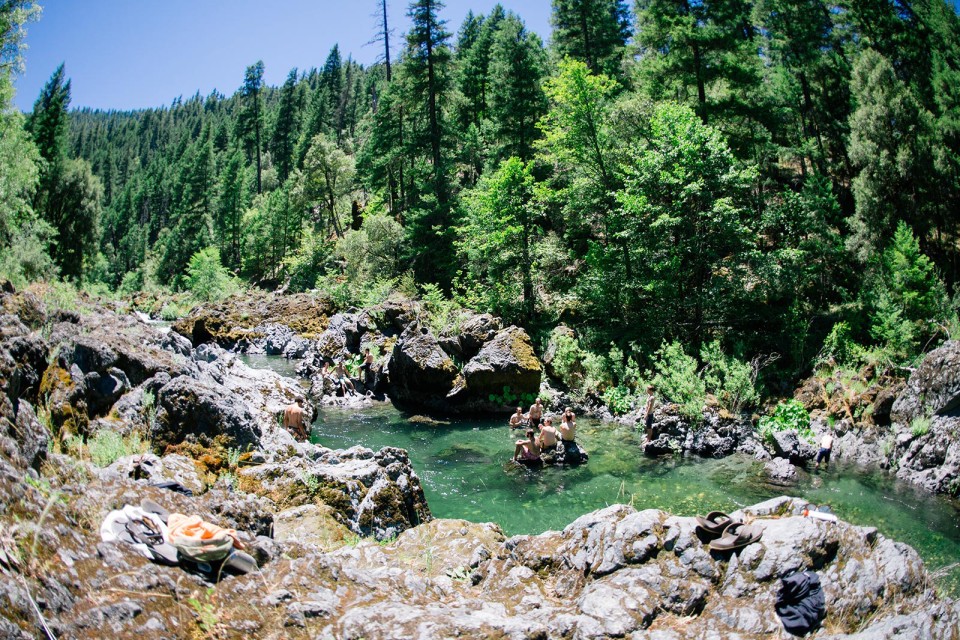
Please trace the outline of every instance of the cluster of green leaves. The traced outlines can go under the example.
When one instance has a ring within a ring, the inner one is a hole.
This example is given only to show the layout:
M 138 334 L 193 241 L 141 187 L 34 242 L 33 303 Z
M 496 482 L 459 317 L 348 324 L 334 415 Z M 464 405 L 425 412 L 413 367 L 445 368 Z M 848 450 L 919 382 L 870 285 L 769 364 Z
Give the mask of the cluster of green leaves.
M 801 402 L 795 399 L 791 399 L 784 402 L 779 403 L 772 413 L 761 417 L 758 423 L 758 432 L 763 439 L 769 442 L 772 438 L 774 433 L 789 430 L 795 430 L 800 437 L 810 442 L 814 442 L 815 436 L 810 427 L 810 417 L 808 412 Z
M 529 407 L 534 403 L 538 396 L 534 393 L 516 393 L 509 385 L 505 385 L 501 394 L 488 394 L 488 400 L 495 405 L 509 407 Z

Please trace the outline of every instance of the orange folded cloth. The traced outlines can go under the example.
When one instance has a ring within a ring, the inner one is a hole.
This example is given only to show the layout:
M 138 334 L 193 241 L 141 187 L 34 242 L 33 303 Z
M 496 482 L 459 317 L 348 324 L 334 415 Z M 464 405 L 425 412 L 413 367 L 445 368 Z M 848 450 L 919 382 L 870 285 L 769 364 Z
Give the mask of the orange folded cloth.
M 189 516 L 177 513 L 171 513 L 168 520 L 169 538 L 173 539 L 179 536 L 201 541 L 222 539 L 226 536 L 232 538 L 234 548 L 244 550 L 245 546 L 239 538 L 236 530 L 221 527 L 202 520 L 198 515 Z

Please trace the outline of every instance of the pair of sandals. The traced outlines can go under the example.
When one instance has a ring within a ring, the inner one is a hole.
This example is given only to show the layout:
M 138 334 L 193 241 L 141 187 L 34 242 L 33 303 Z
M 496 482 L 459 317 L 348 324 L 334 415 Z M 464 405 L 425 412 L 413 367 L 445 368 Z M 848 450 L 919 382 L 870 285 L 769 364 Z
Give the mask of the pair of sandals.
M 709 544 L 710 549 L 716 551 L 729 551 L 740 549 L 760 540 L 764 531 L 760 528 L 732 518 L 723 512 L 714 511 L 709 513 L 706 517 L 696 516 L 698 524 L 697 528 L 705 537 L 712 538 Z

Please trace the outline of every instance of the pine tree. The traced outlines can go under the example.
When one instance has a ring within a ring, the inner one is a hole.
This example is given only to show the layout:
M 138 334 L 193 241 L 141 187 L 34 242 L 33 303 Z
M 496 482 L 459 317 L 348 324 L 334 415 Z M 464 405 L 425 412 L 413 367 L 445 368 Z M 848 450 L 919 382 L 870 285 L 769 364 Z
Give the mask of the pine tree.
M 404 111 L 409 114 L 411 125 L 408 138 L 404 140 L 412 164 L 420 175 L 410 175 L 409 181 L 416 193 L 411 194 L 415 199 L 407 213 L 408 246 L 418 275 L 425 281 L 439 281 L 445 285 L 451 281 L 453 262 L 450 165 L 445 151 L 450 148 L 446 131 L 445 109 L 452 90 L 451 54 L 447 44 L 450 36 L 438 14 L 444 4 L 435 0 L 416 0 L 409 5 L 408 14 L 412 22 L 403 59 L 403 79 Z
M 261 95 L 263 84 L 264 63 L 259 61 L 246 69 L 244 83 L 241 89 L 241 95 L 243 99 L 243 108 L 238 123 L 238 136 L 243 140 L 245 149 L 249 156 L 254 156 L 256 160 L 257 172 L 257 194 L 262 193 L 262 145 L 263 113 Z
M 95 253 L 103 188 L 98 178 L 93 175 L 89 163 L 83 159 L 71 160 L 67 157 L 68 144 L 67 135 L 69 124 L 70 80 L 65 78 L 64 65 L 60 64 L 42 90 L 27 124 L 42 159 L 39 184 L 34 201 L 34 208 L 58 233 L 58 241 L 52 246 L 52 256 L 64 277 L 79 279 L 83 272 L 85 259 Z
M 533 143 L 540 136 L 536 125 L 547 109 L 547 99 L 540 82 L 546 73 L 546 53 L 538 35 L 527 32 L 520 18 L 510 13 L 502 22 L 491 50 L 489 74 L 489 117 L 491 124 L 494 149 L 491 156 L 494 163 L 511 156 L 516 156 L 523 161 L 529 161 L 533 155 Z
M 924 237 L 928 227 L 937 178 L 933 155 L 933 122 L 931 114 L 922 108 L 909 88 L 898 79 L 891 64 L 877 52 L 869 49 L 861 54 L 854 69 L 852 91 L 857 107 L 850 119 L 849 157 L 859 171 L 853 182 L 856 210 L 849 223 L 853 232 L 847 245 L 865 262 L 873 252 L 887 243 L 898 221 L 903 220 L 910 224 Z
M 551 21 L 553 28 L 552 40 L 559 54 L 584 61 L 593 73 L 601 73 L 618 78 L 623 76 L 622 63 L 626 44 L 630 34 L 629 10 L 624 0 L 553 0 Z
M 285 181 L 295 166 L 295 148 L 300 135 L 300 126 L 301 108 L 297 69 L 293 68 L 290 72 L 280 92 L 280 101 L 271 144 L 273 162 L 277 169 L 279 181 Z

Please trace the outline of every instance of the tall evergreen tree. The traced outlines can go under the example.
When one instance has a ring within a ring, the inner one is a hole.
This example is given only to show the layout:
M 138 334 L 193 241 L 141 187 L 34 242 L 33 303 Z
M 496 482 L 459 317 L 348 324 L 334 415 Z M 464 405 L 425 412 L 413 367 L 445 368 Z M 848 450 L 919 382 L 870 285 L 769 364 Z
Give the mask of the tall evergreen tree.
M 85 160 L 71 160 L 67 157 L 68 145 L 67 135 L 69 123 L 70 80 L 66 79 L 62 63 L 54 72 L 40 93 L 27 124 L 42 159 L 39 185 L 34 202 L 34 209 L 44 217 L 57 232 L 58 240 L 53 246 L 52 256 L 64 277 L 79 278 L 83 274 L 84 261 L 96 251 L 102 194 L 102 185 Z
M 617 77 L 623 76 L 621 67 L 627 41 L 630 35 L 629 8 L 624 0 L 553 0 L 551 23 L 553 27 L 553 43 L 560 55 L 573 57 L 586 63 L 592 72 Z
M 409 5 L 408 14 L 412 22 L 404 55 L 404 93 L 412 126 L 408 146 L 411 154 L 426 161 L 420 170 L 427 173 L 417 185 L 417 202 L 407 216 L 408 245 L 418 274 L 424 281 L 438 280 L 445 285 L 450 282 L 454 257 L 452 227 L 451 187 L 448 158 L 444 151 L 448 148 L 444 113 L 452 88 L 451 53 L 447 45 L 450 36 L 438 14 L 444 5 L 436 0 L 416 0 Z
M 247 154 L 255 157 L 257 170 L 257 194 L 263 193 L 262 182 L 262 156 L 263 112 L 261 94 L 263 86 L 264 65 L 261 60 L 246 69 L 244 83 L 240 92 L 244 100 L 243 107 L 238 124 L 240 136 L 244 143 Z
M 282 183 L 287 178 L 295 166 L 295 147 L 299 139 L 302 107 L 300 103 L 301 94 L 298 90 L 298 76 L 297 69 L 293 68 L 290 72 L 280 92 L 280 101 L 271 144 L 273 162 L 277 169 L 278 177 Z
M 851 88 L 857 106 L 850 119 L 849 155 L 852 163 L 859 171 L 853 182 L 856 210 L 850 222 L 853 233 L 848 240 L 848 246 L 863 262 L 886 244 L 898 222 L 903 219 L 924 237 L 928 229 L 935 200 L 937 178 L 933 152 L 933 120 L 931 114 L 922 108 L 910 89 L 899 79 L 890 63 L 877 52 L 867 48 L 860 56 L 855 66 Z
M 490 57 L 489 82 L 489 111 L 494 149 L 491 156 L 494 163 L 511 156 L 516 156 L 523 161 L 531 160 L 533 153 L 533 143 L 540 136 L 536 125 L 547 109 L 547 99 L 540 83 L 546 73 L 546 54 L 539 36 L 527 31 L 519 17 L 511 13 L 503 20 L 495 38 Z

